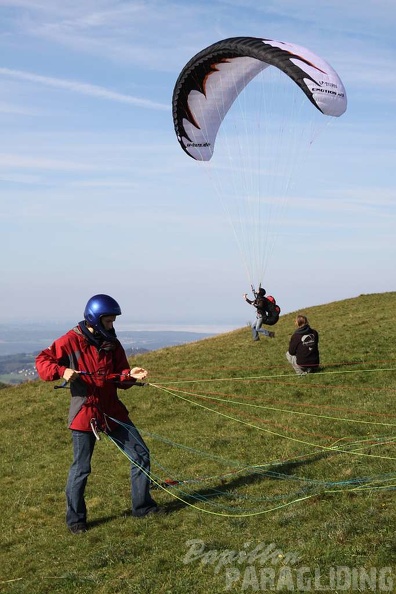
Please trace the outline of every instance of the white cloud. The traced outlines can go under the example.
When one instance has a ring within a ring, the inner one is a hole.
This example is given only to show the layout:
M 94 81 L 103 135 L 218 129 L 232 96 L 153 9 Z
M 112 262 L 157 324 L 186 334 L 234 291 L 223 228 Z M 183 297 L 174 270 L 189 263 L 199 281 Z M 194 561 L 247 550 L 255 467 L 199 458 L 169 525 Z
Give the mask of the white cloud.
M 120 93 L 110 90 L 100 86 L 74 81 L 45 76 L 33 73 L 5 68 L 0 68 L 0 75 L 39 84 L 66 90 L 72 92 L 99 98 L 133 105 L 137 107 L 159 110 L 170 110 L 170 106 L 165 104 L 157 103 L 147 99 L 143 99 Z
M 88 164 L 84 164 L 76 161 L 66 161 L 47 158 L 39 158 L 28 156 L 24 156 L 16 154 L 12 154 L 0 153 L 0 168 L 19 169 L 37 169 L 63 171 L 86 171 L 91 170 L 94 168 Z

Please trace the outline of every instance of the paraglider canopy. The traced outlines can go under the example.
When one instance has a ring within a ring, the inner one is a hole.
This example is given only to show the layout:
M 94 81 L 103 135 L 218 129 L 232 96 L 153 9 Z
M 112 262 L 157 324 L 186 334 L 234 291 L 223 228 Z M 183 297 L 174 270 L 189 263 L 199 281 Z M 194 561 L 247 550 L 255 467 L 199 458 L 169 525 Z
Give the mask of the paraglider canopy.
M 179 142 L 184 151 L 194 159 L 208 160 L 212 157 L 217 133 L 225 116 L 238 95 L 257 74 L 270 66 L 280 69 L 298 85 L 315 107 L 325 115 L 341 116 L 346 111 L 346 95 L 344 87 L 337 73 L 327 62 L 304 47 L 292 43 L 249 37 L 236 37 L 220 41 L 208 47 L 197 54 L 186 64 L 179 76 L 174 89 L 173 98 L 173 114 L 175 130 Z
M 307 154 L 322 129 L 345 112 L 347 101 L 344 85 L 336 72 L 325 60 L 306 48 L 293 43 L 253 37 L 235 37 L 219 41 L 197 53 L 182 69 L 174 87 L 172 108 L 175 133 L 180 146 L 188 156 L 201 163 L 228 216 L 251 286 L 267 285 L 266 273 L 270 258 L 275 252 L 275 244 L 280 234 L 286 239 L 294 222 L 286 218 L 286 207 L 291 189 L 308 164 Z M 310 170 L 307 184 L 304 177 L 304 198 L 308 195 L 310 188 L 316 188 L 313 201 L 321 198 L 321 185 L 314 182 L 318 171 L 324 172 L 326 165 L 326 153 L 319 166 Z M 197 193 L 203 185 L 197 184 Z

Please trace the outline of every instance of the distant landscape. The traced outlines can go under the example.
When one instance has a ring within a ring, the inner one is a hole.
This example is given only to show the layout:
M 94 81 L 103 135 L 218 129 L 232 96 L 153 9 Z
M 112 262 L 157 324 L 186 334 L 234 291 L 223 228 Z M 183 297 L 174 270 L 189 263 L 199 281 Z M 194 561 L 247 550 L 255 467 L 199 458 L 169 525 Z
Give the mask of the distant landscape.
M 37 378 L 35 367 L 35 357 L 40 351 L 48 346 L 59 336 L 65 332 L 73 326 L 46 326 L 36 325 L 16 327 L 10 324 L 0 324 L 0 384 L 11 385 L 33 380 Z M 210 333 L 206 333 L 182 331 L 153 331 L 140 331 L 118 331 L 118 336 L 125 349 L 128 356 L 136 355 L 170 346 L 182 345 L 215 335 Z

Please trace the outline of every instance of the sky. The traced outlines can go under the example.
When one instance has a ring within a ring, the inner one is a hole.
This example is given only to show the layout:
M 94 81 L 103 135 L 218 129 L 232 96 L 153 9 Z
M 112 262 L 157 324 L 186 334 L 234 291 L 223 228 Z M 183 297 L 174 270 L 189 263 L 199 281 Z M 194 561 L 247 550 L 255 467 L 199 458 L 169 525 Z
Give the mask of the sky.
M 288 206 L 262 282 L 275 297 L 285 313 L 370 293 L 396 291 L 396 183 L 396 69 L 396 3 L 392 0 L 265 0 L 0 0 L 0 249 L 1 267 L 0 322 L 23 320 L 33 322 L 80 320 L 87 300 L 96 293 L 111 294 L 120 304 L 124 315 L 118 320 L 118 329 L 195 329 L 221 332 L 244 326 L 253 314 L 241 296 L 251 288 L 232 229 L 218 197 L 200 167 L 181 150 L 174 134 L 171 105 L 174 86 L 181 69 L 198 51 L 226 37 L 253 36 L 292 42 L 306 47 L 329 62 L 342 78 L 348 97 L 348 110 L 322 134 L 315 154 L 288 197 Z

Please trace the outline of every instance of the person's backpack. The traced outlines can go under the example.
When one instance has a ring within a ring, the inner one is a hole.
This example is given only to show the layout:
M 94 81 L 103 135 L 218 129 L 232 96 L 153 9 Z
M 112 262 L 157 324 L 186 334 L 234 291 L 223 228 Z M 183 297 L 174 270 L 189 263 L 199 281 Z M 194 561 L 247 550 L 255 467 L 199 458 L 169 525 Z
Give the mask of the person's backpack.
M 272 296 L 270 295 L 266 297 L 269 302 L 274 306 L 275 310 L 278 314 L 278 318 L 281 312 L 281 308 L 277 305 L 275 298 Z
M 265 304 L 263 307 L 263 322 L 267 325 L 275 325 L 279 319 L 280 311 L 281 313 L 281 309 L 276 303 L 276 299 L 272 296 L 267 296 L 264 298 Z

